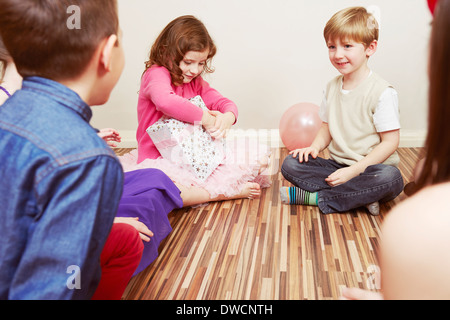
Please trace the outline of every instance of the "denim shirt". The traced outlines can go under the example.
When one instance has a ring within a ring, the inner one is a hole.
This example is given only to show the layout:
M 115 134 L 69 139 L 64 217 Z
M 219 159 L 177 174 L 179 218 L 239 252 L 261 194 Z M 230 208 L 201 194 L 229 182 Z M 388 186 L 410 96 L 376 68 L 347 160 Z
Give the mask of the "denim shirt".
M 90 299 L 100 280 L 100 255 L 111 228 L 122 192 L 123 182 L 123 173 L 120 163 L 114 153 L 89 124 L 92 114 L 91 108 L 72 90 L 54 81 L 37 77 L 24 78 L 22 90 L 18 91 L 0 107 L 0 299 Z

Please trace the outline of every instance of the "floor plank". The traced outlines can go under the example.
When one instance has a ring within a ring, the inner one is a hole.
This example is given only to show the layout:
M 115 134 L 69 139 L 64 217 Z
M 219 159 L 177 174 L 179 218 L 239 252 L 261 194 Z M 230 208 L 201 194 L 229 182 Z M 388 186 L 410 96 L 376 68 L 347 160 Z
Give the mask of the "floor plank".
M 375 217 L 370 215 L 363 209 L 356 209 L 344 214 L 322 215 L 317 207 L 282 205 L 279 199 L 279 187 L 291 185 L 275 170 L 272 187 L 263 190 L 261 198 L 257 200 L 245 199 L 212 203 L 198 208 L 186 208 L 173 211 L 168 216 L 174 231 L 161 243 L 159 257 L 145 270 L 131 280 L 122 299 L 137 300 L 179 300 L 183 299 L 216 300 L 228 299 L 241 300 L 271 299 L 294 300 L 304 299 L 311 300 L 338 299 L 342 288 L 346 286 L 358 287 L 376 291 L 379 284 L 374 282 L 381 236 L 380 226 L 391 208 L 406 197 L 403 193 L 396 200 L 381 205 L 381 214 Z M 422 148 L 403 148 L 398 151 L 401 159 L 400 169 L 406 183 L 411 180 L 415 163 L 423 153 Z M 287 149 L 274 149 L 272 165 L 279 167 L 287 154 Z M 125 154 L 130 149 L 115 149 L 118 155 Z

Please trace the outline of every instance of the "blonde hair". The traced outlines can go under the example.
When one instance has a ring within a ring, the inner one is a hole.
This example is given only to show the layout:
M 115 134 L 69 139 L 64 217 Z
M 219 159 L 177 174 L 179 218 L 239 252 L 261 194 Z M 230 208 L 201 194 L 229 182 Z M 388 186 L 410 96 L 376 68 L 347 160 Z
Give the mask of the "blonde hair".
M 367 48 L 374 40 L 378 40 L 379 34 L 379 26 L 377 21 L 374 16 L 363 7 L 351 7 L 340 11 L 333 15 L 331 19 L 327 23 L 324 30 L 324 37 L 326 42 L 338 39 L 342 41 L 347 40 L 352 40 L 363 44 Z

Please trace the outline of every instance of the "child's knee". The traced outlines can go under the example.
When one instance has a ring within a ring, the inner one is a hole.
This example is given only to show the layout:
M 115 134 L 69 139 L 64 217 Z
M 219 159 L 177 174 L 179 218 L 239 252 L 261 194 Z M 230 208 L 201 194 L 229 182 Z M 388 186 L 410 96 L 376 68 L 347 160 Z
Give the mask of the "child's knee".
M 403 180 L 402 177 L 401 173 L 399 169 L 393 166 L 380 164 L 378 165 L 372 166 L 368 168 L 369 173 L 382 180 L 389 181 L 399 180 Z M 367 168 L 366 171 L 367 173 Z
M 288 155 L 284 160 L 282 165 L 281 170 L 284 171 L 290 172 L 292 168 L 297 167 L 299 163 L 298 159 L 294 158 L 292 155 Z
M 288 155 L 283 162 L 281 169 L 282 174 L 286 177 L 286 174 L 293 176 L 295 176 L 299 175 L 307 164 L 305 163 L 300 163 L 298 158 L 299 157 L 295 158 L 291 155 Z M 311 160 L 309 161 L 313 160 L 315 159 L 309 159 Z
M 391 194 L 390 198 L 394 198 L 403 191 L 404 185 L 403 178 L 399 169 L 393 166 L 380 164 L 378 165 L 372 166 L 366 169 L 365 175 L 371 176 L 371 183 L 374 185 L 390 185 Z
M 404 188 L 404 181 L 401 173 L 399 169 L 395 167 L 391 166 L 385 166 L 387 167 L 385 173 L 386 177 L 391 181 L 395 194 L 399 195 L 403 190 Z

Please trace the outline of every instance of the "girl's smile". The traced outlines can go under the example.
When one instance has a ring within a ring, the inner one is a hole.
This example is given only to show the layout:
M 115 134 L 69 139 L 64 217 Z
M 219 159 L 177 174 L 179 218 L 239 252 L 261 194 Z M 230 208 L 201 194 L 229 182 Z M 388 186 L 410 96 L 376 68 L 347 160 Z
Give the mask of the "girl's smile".
M 202 74 L 208 58 L 209 52 L 210 51 L 206 50 L 202 52 L 194 51 L 190 51 L 186 53 L 184 57 L 179 66 L 182 71 L 183 77 L 184 79 L 184 83 L 189 83 L 193 80 L 198 76 Z

